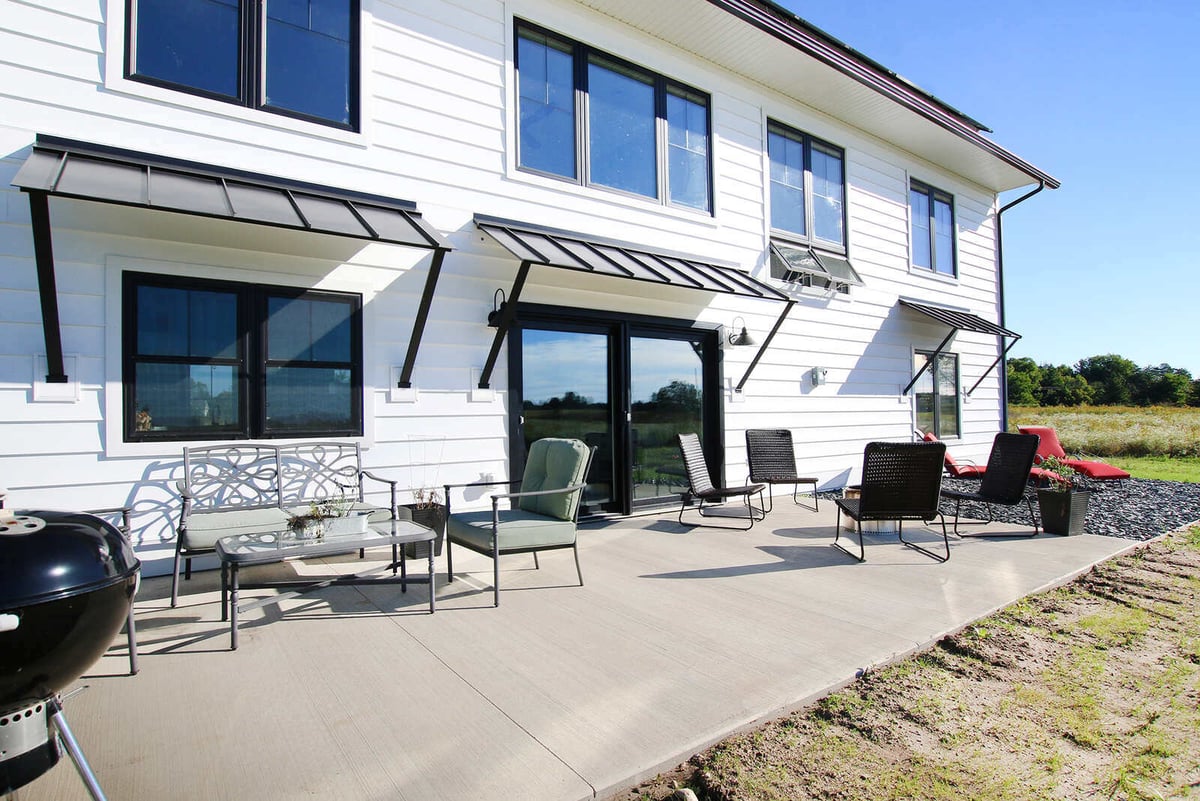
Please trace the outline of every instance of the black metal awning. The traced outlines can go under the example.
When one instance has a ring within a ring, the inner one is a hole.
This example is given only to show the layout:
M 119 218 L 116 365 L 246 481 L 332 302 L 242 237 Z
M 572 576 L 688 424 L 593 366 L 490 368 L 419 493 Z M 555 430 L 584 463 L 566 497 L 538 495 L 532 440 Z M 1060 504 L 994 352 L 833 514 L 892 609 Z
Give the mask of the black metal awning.
M 703 261 L 685 255 L 644 249 L 630 244 L 476 215 L 475 225 L 523 262 L 601 275 L 645 281 L 677 287 L 733 294 L 753 298 L 786 301 L 788 297 L 737 268 Z
M 653 283 L 668 286 L 786 303 L 784 311 L 758 352 L 737 389 L 741 389 L 795 301 L 775 288 L 754 278 L 736 267 L 704 261 L 684 254 L 650 250 L 625 242 L 584 236 L 578 233 L 553 229 L 476 214 L 475 225 L 522 262 L 516 280 L 500 311 L 495 338 L 479 382 L 480 388 L 487 388 L 503 341 L 515 315 L 516 306 L 531 265 L 541 265 L 598 275 Z
M 953 309 L 947 307 L 912 301 L 900 298 L 900 305 L 911 309 L 929 318 L 949 326 L 951 330 L 942 342 L 905 388 L 903 393 L 907 393 L 949 343 L 950 339 L 960 330 L 1012 339 L 1000 355 L 968 390 L 967 395 L 972 394 L 982 381 L 1000 362 L 1021 336 L 1016 333 L 969 312 Z
M 401 386 L 407 386 L 443 257 L 450 249 L 439 233 L 426 222 L 412 202 L 295 181 L 189 161 L 55 137 L 40 136 L 11 183 L 29 194 L 50 383 L 66 382 L 63 367 L 55 285 L 48 197 L 53 196 L 129 206 L 433 250 L 435 254 L 410 342 L 409 356 L 401 372 Z

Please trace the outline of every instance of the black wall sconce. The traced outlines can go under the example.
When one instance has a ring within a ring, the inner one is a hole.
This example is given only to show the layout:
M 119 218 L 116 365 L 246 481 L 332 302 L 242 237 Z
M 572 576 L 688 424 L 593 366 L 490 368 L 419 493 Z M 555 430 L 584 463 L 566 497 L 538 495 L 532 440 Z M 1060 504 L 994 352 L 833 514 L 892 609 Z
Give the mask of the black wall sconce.
M 488 314 L 487 323 L 488 327 L 498 328 L 504 309 L 506 301 L 506 296 L 502 288 L 498 288 L 494 294 L 493 303 L 493 310 Z
M 727 338 L 730 345 L 737 347 L 746 346 L 755 346 L 757 343 L 748 333 L 743 317 L 739 316 L 734 318 L 730 333 Z M 738 332 L 738 321 L 742 321 L 740 332 Z

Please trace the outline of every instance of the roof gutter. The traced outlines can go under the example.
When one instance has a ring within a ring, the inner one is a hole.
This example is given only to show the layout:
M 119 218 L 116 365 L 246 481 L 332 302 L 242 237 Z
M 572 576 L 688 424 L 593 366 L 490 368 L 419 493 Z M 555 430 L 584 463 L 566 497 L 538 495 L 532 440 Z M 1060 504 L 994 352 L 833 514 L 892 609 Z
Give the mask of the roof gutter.
M 1045 189 L 1047 185 L 1045 181 L 1039 181 L 1038 187 L 1005 205 L 1000 208 L 996 216 L 997 270 L 999 305 L 999 323 L 1000 327 L 1006 327 L 1006 317 L 1005 304 L 1003 231 L 1002 224 L 1004 212 L 1031 198 Z M 1008 428 L 1007 349 L 1001 354 L 999 375 L 1001 392 L 1001 424 L 1000 431 L 1005 432 Z
M 942 102 L 777 5 L 769 0 L 707 0 L 712 4 L 739 18 L 841 73 L 878 92 L 891 100 L 990 154 L 1045 186 L 1058 189 L 1060 183 L 1053 177 L 983 136 L 980 132 L 988 128 Z

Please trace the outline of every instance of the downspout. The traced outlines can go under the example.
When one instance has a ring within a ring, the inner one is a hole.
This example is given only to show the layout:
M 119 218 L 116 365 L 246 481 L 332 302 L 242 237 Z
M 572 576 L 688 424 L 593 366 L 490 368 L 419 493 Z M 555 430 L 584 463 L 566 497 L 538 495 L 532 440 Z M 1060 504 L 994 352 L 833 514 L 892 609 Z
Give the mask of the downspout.
M 1039 180 L 1038 187 L 1000 208 L 996 218 L 997 260 L 999 302 L 999 326 L 1006 329 L 1003 245 L 1002 220 L 1004 212 L 1027 200 L 1045 189 L 1046 185 L 1045 180 Z M 1000 373 L 999 371 L 1002 404 L 1001 409 L 1001 432 L 1007 432 L 1008 426 L 1007 349 L 1001 355 Z

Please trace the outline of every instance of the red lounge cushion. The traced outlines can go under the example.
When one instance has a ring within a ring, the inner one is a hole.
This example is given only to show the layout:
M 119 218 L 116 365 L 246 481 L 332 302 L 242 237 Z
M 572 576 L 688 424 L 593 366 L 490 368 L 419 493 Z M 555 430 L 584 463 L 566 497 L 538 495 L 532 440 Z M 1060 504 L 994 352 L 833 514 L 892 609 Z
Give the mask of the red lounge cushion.
M 1063 462 L 1080 473 L 1090 478 L 1100 480 L 1112 480 L 1130 478 L 1130 473 L 1112 465 L 1097 461 L 1073 459 L 1064 459 Z

